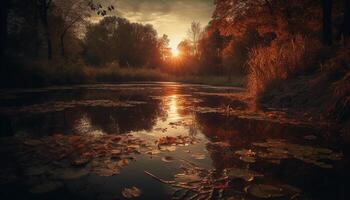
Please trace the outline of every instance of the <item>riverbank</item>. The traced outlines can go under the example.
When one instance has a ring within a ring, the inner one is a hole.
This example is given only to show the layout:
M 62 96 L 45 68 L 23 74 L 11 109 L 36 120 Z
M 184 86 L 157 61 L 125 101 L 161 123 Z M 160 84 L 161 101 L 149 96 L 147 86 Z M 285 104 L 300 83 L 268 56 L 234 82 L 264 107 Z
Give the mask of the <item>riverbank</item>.
M 67 85 L 86 84 L 111 83 L 132 82 L 148 82 L 152 81 L 157 82 L 173 82 L 199 84 L 203 84 L 219 86 L 228 86 L 243 87 L 246 85 L 244 76 L 238 76 L 232 77 L 229 81 L 226 76 L 210 75 L 199 75 L 179 74 L 171 73 L 161 69 L 145 68 L 122 68 L 117 66 L 95 67 L 80 65 L 76 63 L 50 63 L 46 62 L 24 67 L 24 65 L 16 64 L 12 64 L 11 67 L 5 67 L 1 73 L 0 88 L 20 88 L 41 87 Z

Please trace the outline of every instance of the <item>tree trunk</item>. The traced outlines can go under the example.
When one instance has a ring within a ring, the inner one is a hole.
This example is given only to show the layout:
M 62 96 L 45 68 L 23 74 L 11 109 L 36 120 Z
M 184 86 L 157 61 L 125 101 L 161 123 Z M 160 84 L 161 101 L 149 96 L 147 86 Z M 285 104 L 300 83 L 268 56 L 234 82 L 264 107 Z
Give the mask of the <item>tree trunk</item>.
M 344 20 L 342 26 L 342 33 L 345 39 L 349 38 L 350 36 L 350 0 L 345 0 L 345 9 Z
M 65 34 L 61 34 L 60 38 L 61 52 L 61 56 L 64 57 L 65 57 L 65 53 L 64 38 Z
M 1 3 L 0 13 L 1 17 L 1 49 L 0 51 L 1 61 L 3 61 L 5 57 L 6 46 L 7 40 L 7 26 L 8 8 L 8 0 L 3 0 Z
M 333 0 L 323 0 L 323 30 L 322 37 L 324 44 L 328 45 L 332 45 L 333 40 L 332 29 L 332 12 Z
M 45 35 L 47 42 L 47 52 L 48 60 L 51 60 L 52 58 L 52 45 L 51 36 L 48 23 L 47 14 L 44 14 L 43 19 L 43 24 L 45 31 Z
M 47 56 L 48 60 L 51 60 L 52 58 L 52 46 L 51 35 L 48 20 L 48 14 L 51 2 L 51 0 L 47 1 L 48 0 L 40 0 L 40 4 L 38 5 L 38 9 L 40 13 L 40 17 L 44 30 L 44 34 L 47 44 Z

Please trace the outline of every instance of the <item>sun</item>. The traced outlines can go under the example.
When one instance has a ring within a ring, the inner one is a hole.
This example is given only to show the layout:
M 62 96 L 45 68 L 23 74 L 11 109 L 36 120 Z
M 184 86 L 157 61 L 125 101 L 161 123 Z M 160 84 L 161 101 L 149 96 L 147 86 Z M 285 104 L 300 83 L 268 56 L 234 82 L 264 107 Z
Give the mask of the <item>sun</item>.
M 178 49 L 176 48 L 171 48 L 171 52 L 173 57 L 178 57 L 180 53 Z

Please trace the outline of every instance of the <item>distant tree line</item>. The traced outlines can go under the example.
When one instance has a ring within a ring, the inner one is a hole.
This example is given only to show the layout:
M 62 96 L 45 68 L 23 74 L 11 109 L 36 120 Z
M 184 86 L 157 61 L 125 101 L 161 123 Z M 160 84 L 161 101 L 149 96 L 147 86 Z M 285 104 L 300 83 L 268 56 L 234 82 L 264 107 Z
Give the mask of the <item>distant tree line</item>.
M 193 74 L 226 75 L 229 79 L 236 74 L 243 75 L 247 74 L 247 61 L 251 49 L 260 46 L 268 46 L 273 41 L 281 41 L 290 39 L 295 35 L 300 34 L 310 37 L 318 37 L 327 45 L 331 45 L 335 41 L 347 40 L 350 34 L 349 0 L 298 0 L 294 1 L 282 0 L 215 0 L 215 8 L 212 19 L 207 27 L 201 27 L 200 23 L 195 21 L 191 23 L 188 32 L 188 37 L 177 45 L 181 55 L 177 58 L 172 58 L 169 46 L 169 39 L 166 35 L 158 36 L 157 31 L 149 24 L 132 23 L 126 19 L 109 15 L 115 9 L 113 5 L 104 6 L 95 1 L 89 0 L 30 0 L 26 1 L 16 0 L 3 0 L 1 8 L 1 57 L 14 60 L 26 60 L 30 61 L 43 59 L 80 60 L 88 65 L 101 67 L 111 63 L 116 63 L 121 67 L 142 67 L 159 68 L 175 72 Z M 97 15 L 101 17 L 100 21 L 96 22 L 91 19 Z
M 86 0 L 30 0 L 26 1 L 14 0 L 4 0 L 2 4 L 1 20 L 2 24 L 1 31 L 1 52 L 2 58 L 13 60 L 47 60 L 75 60 L 79 59 L 84 61 L 88 65 L 100 67 L 112 62 L 116 63 L 124 67 L 158 67 L 167 59 L 171 57 L 169 45 L 169 40 L 167 34 L 159 37 L 156 30 L 149 24 L 132 23 L 126 19 L 113 16 L 107 16 L 115 9 L 113 5 L 103 6 L 96 1 Z M 92 21 L 95 16 L 100 16 L 101 20 L 97 22 Z
M 89 64 L 102 65 L 113 61 L 118 62 L 120 66 L 154 66 L 159 66 L 161 57 L 160 52 L 162 44 L 162 39 L 158 39 L 156 30 L 150 24 L 144 25 L 137 23 L 131 23 L 127 20 L 123 18 L 111 17 L 106 17 L 96 24 L 90 24 L 87 28 L 86 34 L 82 41 L 83 50 L 82 54 L 84 58 Z

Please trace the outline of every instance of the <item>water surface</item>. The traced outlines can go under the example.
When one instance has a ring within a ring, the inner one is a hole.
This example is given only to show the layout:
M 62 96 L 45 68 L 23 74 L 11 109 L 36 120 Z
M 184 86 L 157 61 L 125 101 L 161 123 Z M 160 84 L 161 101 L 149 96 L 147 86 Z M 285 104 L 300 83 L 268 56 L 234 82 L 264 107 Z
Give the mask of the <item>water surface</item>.
M 243 92 L 241 88 L 198 85 L 189 85 L 174 83 L 131 84 L 89 85 L 35 89 L 1 91 L 0 106 L 1 155 L 3 160 L 0 170 L 1 199 L 125 199 L 134 195 L 135 199 L 296 199 L 348 199 L 349 164 L 345 148 L 337 137 L 328 137 L 332 134 L 336 135 L 337 130 L 331 127 L 327 128 L 305 123 L 301 120 L 285 117 L 287 114 L 280 112 L 251 111 L 249 106 L 234 96 Z

